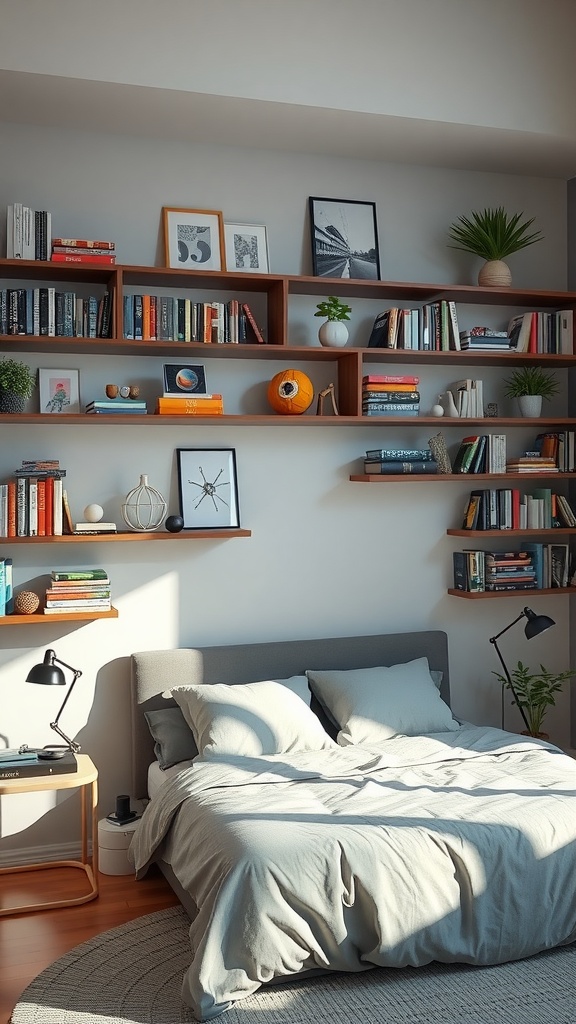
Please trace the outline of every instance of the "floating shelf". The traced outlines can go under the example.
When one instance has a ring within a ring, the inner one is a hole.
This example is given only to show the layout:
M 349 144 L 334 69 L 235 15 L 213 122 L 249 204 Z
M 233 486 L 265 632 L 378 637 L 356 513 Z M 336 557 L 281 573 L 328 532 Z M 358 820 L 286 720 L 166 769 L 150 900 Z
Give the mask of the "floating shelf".
M 489 539 L 492 537 L 500 537 L 553 536 L 572 535 L 576 534 L 576 528 L 559 527 L 557 528 L 552 528 L 508 529 L 475 530 L 457 529 L 449 529 L 446 531 L 447 535 L 460 537 Z
M 106 534 L 77 534 L 71 535 L 0 538 L 0 545 L 25 544 L 58 544 L 113 543 L 136 542 L 197 540 L 208 539 L 228 539 L 240 537 L 250 537 L 252 534 L 250 530 L 238 528 L 219 528 L 213 529 L 184 530 L 178 533 L 160 532 L 126 532 Z
M 508 598 L 512 597 L 519 598 L 525 601 L 528 600 L 528 595 L 536 594 L 538 598 L 541 596 L 559 596 L 572 595 L 576 594 L 576 588 L 572 587 L 566 588 L 534 588 L 505 591 L 495 591 L 471 592 L 454 589 L 448 589 L 447 593 L 452 596 L 469 600 L 478 600 Z
M 118 618 L 118 610 L 113 607 L 110 611 L 96 612 L 55 613 L 46 615 L 41 612 L 28 615 L 15 614 L 0 616 L 0 626 L 16 626 L 42 623 L 47 624 L 54 622 L 79 621 L 91 621 L 101 619 L 114 619 Z

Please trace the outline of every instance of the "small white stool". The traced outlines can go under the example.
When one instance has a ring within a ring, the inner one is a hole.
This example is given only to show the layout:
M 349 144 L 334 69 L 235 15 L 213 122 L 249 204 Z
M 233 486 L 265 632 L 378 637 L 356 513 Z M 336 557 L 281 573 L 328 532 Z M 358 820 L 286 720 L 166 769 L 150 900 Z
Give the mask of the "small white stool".
M 134 873 L 134 867 L 128 859 L 127 852 L 135 830 L 140 820 L 140 818 L 123 825 L 116 825 L 105 819 L 100 820 L 98 824 L 99 868 L 101 873 L 111 875 L 125 875 Z

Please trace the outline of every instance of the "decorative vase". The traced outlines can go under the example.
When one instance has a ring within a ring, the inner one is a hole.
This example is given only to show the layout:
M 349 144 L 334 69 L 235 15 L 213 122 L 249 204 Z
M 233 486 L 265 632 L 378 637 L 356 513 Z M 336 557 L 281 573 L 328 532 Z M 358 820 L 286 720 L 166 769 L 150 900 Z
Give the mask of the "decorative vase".
M 510 287 L 512 283 L 512 277 L 511 272 L 507 264 L 501 260 L 492 260 L 486 262 L 479 271 L 478 278 L 478 285 L 485 287 Z
M 522 417 L 529 418 L 537 418 L 541 416 L 542 402 L 542 395 L 524 395 L 518 397 L 517 400 L 519 410 Z
M 18 414 L 25 412 L 26 399 L 23 395 L 0 389 L 0 413 L 7 414 Z
M 344 347 L 348 341 L 349 335 L 348 329 L 343 321 L 332 321 L 328 320 L 319 327 L 318 335 L 321 345 L 328 347 Z
M 144 532 L 154 531 L 163 523 L 167 510 L 167 504 L 160 492 L 148 483 L 148 476 L 144 474 L 140 476 L 140 483 L 128 493 L 122 506 L 122 514 L 125 522 L 133 530 Z
M 459 418 L 459 414 L 456 406 L 452 392 L 449 390 L 442 395 L 442 402 L 444 410 L 445 417 Z

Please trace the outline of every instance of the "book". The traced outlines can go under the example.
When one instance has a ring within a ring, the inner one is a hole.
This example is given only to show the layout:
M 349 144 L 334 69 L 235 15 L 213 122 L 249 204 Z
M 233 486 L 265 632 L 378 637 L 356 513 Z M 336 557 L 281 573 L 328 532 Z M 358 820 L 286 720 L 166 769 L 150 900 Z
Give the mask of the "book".
M 413 375 L 379 375 L 367 374 L 362 377 L 362 384 L 403 384 L 417 386 L 420 381 L 420 377 Z
M 95 610 L 105 610 L 111 608 L 111 603 L 110 598 L 101 598 L 91 597 L 71 599 L 65 598 L 51 598 L 46 598 L 46 605 L 45 609 L 55 609 L 57 608 L 70 611 L 75 610 L 81 610 L 93 608 Z
M 115 242 L 109 241 L 95 240 L 75 238 L 67 238 L 57 237 L 52 239 L 52 248 L 60 246 L 70 246 L 89 249 L 96 248 L 111 251 L 115 250 Z
M 252 313 L 248 304 L 242 303 L 242 309 L 246 316 L 247 321 L 258 344 L 266 344 L 263 336 Z
M 85 255 L 75 254 L 69 254 L 58 252 L 52 252 L 51 259 L 52 262 L 72 263 L 82 263 L 93 264 L 97 263 L 105 265 L 114 265 L 116 262 L 116 255 L 99 255 L 93 254 L 87 250 Z
M 76 533 L 88 532 L 92 533 L 96 532 L 100 533 L 107 532 L 117 532 L 117 524 L 114 522 L 101 522 L 78 522 L 74 524 L 73 532 Z
M 57 581 L 83 580 L 96 581 L 104 581 L 109 582 L 107 570 L 100 568 L 85 568 L 87 569 L 53 570 L 51 573 L 51 579 Z
M 480 435 L 471 435 L 463 438 L 457 451 L 452 464 L 452 473 L 465 473 L 469 471 L 469 467 L 480 442 Z
M 397 459 L 404 461 L 415 460 L 432 460 L 432 451 L 428 448 L 426 449 L 385 449 L 367 450 L 365 454 L 367 460 L 374 461 Z
M 108 256 L 112 253 L 110 249 L 100 248 L 94 246 L 87 249 L 86 247 L 78 246 L 59 246 L 52 246 L 52 253 L 64 253 L 74 255 L 76 254 L 84 256 L 89 252 L 92 255 L 104 255 Z
M 39 758 L 34 762 L 19 763 L 11 766 L 7 764 L 0 764 L 0 780 L 4 781 L 12 779 L 28 778 L 59 774 L 65 774 L 77 772 L 77 761 L 73 752 L 66 751 L 61 758 L 45 760 Z
M 74 532 L 68 497 L 66 489 L 62 489 L 62 512 L 63 534 L 70 535 Z
M 36 751 L 28 748 L 6 748 L 0 750 L 0 764 L 7 762 L 22 763 L 39 760 L 38 759 Z
M 158 398 L 156 402 L 156 414 L 181 415 L 197 414 L 196 415 L 206 415 L 223 414 L 223 403 L 222 399 L 211 399 L 205 400 L 195 399 L 175 400 L 168 398 Z
M 6 608 L 6 598 L 7 594 L 5 558 L 0 557 L 0 617 L 4 617 L 7 613 Z
M 137 409 L 141 411 L 146 409 L 146 402 L 142 400 L 136 400 L 111 399 L 107 400 L 92 400 L 85 405 L 86 410 L 93 408 L 104 409 Z
M 368 339 L 367 348 L 384 347 L 387 345 L 389 310 L 385 310 L 376 316 Z
M 437 464 L 435 461 L 423 460 L 380 460 L 375 462 L 369 461 L 364 461 L 364 471 L 368 474 L 433 474 L 437 472 Z

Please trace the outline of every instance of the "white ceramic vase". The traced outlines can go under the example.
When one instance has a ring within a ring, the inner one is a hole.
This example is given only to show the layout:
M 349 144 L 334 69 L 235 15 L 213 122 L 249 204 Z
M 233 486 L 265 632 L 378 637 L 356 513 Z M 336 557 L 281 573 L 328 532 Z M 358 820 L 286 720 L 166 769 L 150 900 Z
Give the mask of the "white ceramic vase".
M 345 323 L 341 321 L 332 321 L 328 320 L 319 327 L 318 335 L 321 345 L 328 347 L 344 347 L 348 341 L 349 333 Z
M 522 417 L 529 418 L 537 418 L 541 416 L 542 402 L 543 400 L 541 395 L 525 395 L 517 397 L 518 408 Z
M 492 260 L 485 263 L 480 270 L 478 276 L 478 285 L 486 287 L 510 287 L 512 283 L 512 277 L 511 272 L 507 264 L 501 260 Z
M 147 474 L 141 474 L 139 485 L 131 490 L 126 497 L 121 509 L 125 523 L 133 530 L 141 532 L 154 531 L 163 523 L 167 510 L 167 504 L 160 492 L 149 484 Z

